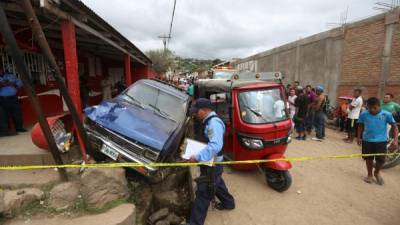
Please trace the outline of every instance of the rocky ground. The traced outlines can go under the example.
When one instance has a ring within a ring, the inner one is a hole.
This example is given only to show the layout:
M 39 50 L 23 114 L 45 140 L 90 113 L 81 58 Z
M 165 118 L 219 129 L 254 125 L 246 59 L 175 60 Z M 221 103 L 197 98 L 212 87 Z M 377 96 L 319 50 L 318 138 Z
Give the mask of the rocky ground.
M 293 179 L 292 187 L 284 193 L 278 193 L 272 190 L 266 185 L 263 175 L 256 171 L 247 172 L 233 171 L 227 168 L 224 177 L 227 184 L 236 199 L 237 208 L 232 211 L 210 211 L 206 221 L 206 225 L 263 225 L 267 224 L 276 225 L 338 225 L 400 225 L 400 166 L 386 170 L 382 174 L 385 180 L 385 185 L 367 184 L 362 180 L 366 173 L 363 159 L 342 159 L 322 161 L 315 161 L 295 162 L 291 171 Z M 345 143 L 341 140 L 344 135 L 332 130 L 327 130 L 327 140 L 321 143 L 309 140 L 305 141 L 293 141 L 287 151 L 287 156 L 291 157 L 302 156 L 315 156 L 360 153 L 360 147 L 355 144 L 351 145 Z
M 147 224 L 152 225 L 176 225 L 184 221 L 190 210 L 190 194 L 187 183 L 188 175 L 188 168 L 177 169 L 173 168 L 162 170 L 163 180 L 150 180 L 128 169 L 118 168 L 93 168 L 81 172 L 77 169 L 68 171 L 69 182 L 62 183 L 54 179 L 49 179 L 53 181 L 46 184 L 33 184 L 3 185 L 0 191 L 0 224 L 5 223 L 9 225 L 28 224 L 75 224 L 71 222 L 86 224 L 92 224 L 101 218 L 106 218 L 100 224 L 109 224 L 130 225 L 134 224 L 141 225 Z M 52 177 L 51 169 L 36 174 Z M 23 173 L 20 178 L 26 177 L 30 174 Z M 36 178 L 41 179 L 41 175 Z

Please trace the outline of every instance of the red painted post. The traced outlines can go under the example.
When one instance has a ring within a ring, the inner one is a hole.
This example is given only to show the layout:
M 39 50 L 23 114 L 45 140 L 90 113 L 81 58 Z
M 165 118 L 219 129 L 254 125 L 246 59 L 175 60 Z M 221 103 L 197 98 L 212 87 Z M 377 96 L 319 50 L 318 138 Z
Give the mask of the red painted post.
M 130 56 L 127 54 L 126 53 L 124 57 L 125 73 L 125 82 L 127 87 L 132 84 L 132 80 L 131 67 Z
M 80 86 L 78 70 L 78 60 L 77 55 L 76 40 L 75 25 L 69 20 L 63 20 L 61 23 L 62 38 L 64 51 L 64 59 L 68 92 L 77 111 L 80 115 L 82 121 L 82 105 L 80 95 Z M 85 146 L 81 137 L 77 134 L 79 143 L 81 147 L 81 152 L 83 160 L 87 162 L 86 153 L 86 149 L 83 147 Z
M 78 69 L 78 64 L 76 44 L 75 26 L 72 22 L 64 19 L 61 23 L 62 37 L 64 52 L 64 58 L 66 75 L 66 79 L 68 88 L 68 92 L 78 112 L 80 113 L 82 112 L 82 108 L 80 94 L 80 89 Z

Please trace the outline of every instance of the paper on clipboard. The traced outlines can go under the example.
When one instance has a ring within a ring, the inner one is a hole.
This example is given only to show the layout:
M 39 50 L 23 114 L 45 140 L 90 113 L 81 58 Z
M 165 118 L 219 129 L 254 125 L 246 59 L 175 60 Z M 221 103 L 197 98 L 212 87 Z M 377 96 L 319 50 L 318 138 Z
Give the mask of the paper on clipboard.
M 185 139 L 186 145 L 185 150 L 182 156 L 181 157 L 188 160 L 192 157 L 190 156 L 196 155 L 207 146 L 207 144 L 187 138 Z M 207 162 L 212 163 L 214 162 L 214 158 Z

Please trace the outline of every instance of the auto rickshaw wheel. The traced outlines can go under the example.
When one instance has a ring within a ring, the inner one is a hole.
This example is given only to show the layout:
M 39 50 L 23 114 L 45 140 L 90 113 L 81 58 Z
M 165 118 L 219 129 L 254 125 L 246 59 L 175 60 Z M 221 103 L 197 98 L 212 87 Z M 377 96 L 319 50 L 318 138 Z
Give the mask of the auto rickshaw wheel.
M 281 171 L 268 168 L 266 169 L 265 170 L 265 176 L 267 184 L 273 189 L 279 192 L 284 192 L 284 191 L 288 190 L 292 183 L 292 178 L 288 170 Z

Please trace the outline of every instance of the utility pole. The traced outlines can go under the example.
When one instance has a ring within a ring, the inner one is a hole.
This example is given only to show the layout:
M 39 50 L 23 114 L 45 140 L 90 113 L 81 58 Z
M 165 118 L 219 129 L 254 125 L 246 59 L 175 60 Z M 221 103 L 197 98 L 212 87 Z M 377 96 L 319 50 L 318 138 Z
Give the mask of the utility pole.
M 164 48 L 164 54 L 165 54 L 167 47 L 167 40 L 168 42 L 171 37 L 171 36 L 162 35 L 164 36 L 158 36 L 158 38 L 162 39 Z

